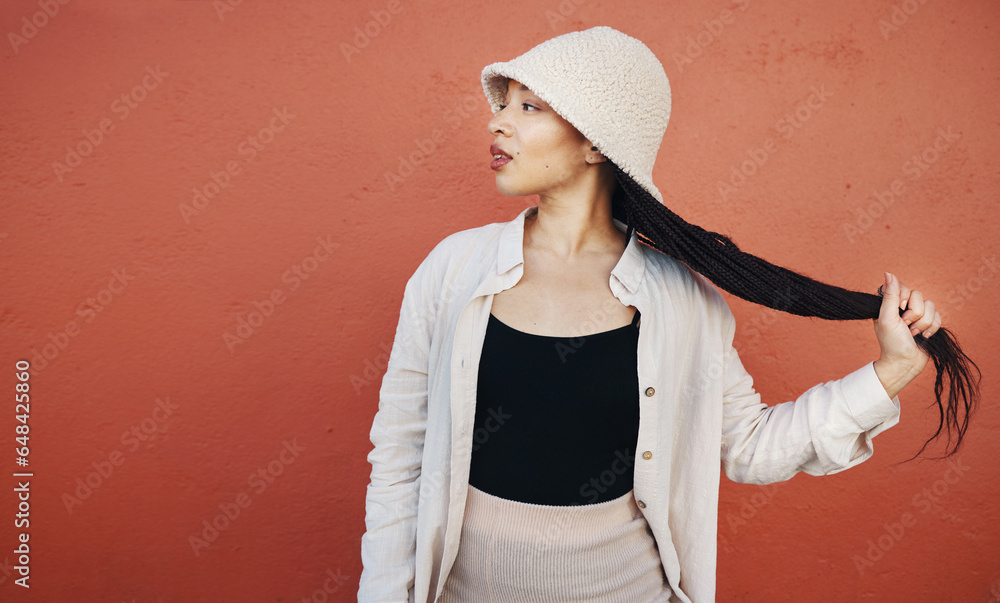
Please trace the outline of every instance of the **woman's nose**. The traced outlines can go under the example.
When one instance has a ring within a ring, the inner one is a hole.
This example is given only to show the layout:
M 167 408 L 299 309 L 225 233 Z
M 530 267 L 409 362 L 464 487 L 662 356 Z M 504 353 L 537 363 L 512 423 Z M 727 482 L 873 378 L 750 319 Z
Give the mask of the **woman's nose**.
M 501 133 L 505 134 L 509 133 L 509 122 L 504 118 L 505 113 L 503 109 L 502 109 L 493 116 L 488 123 L 488 129 L 490 134 L 495 135 Z

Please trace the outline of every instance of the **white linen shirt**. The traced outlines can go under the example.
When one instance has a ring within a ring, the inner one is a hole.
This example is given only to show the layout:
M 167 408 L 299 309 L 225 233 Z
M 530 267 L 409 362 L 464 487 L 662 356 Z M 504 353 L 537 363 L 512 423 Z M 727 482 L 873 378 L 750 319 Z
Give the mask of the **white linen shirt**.
M 865 461 L 873 454 L 872 437 L 899 422 L 899 397 L 889 398 L 870 362 L 843 378 L 814 386 L 794 400 L 771 406 L 763 404 L 733 345 L 736 325 L 726 301 L 710 281 L 682 263 L 641 243 L 634 232 L 608 281 L 612 293 L 625 306 L 635 306 L 641 314 L 637 355 L 640 419 L 634 463 L 634 497 L 654 535 L 665 572 L 678 601 L 713 602 L 715 594 L 720 466 L 733 481 L 760 484 L 787 480 L 800 471 L 816 476 L 836 473 Z M 524 218 L 538 210 L 532 205 L 512 220 L 456 232 L 439 242 L 406 283 L 398 325 L 370 434 L 374 449 L 366 456 L 372 468 L 366 499 L 366 530 L 361 543 L 363 567 L 358 595 L 359 602 L 435 602 L 440 595 L 459 548 L 471 460 L 479 362 L 494 295 L 515 285 L 523 275 Z M 626 224 L 614 219 L 615 227 L 624 232 Z

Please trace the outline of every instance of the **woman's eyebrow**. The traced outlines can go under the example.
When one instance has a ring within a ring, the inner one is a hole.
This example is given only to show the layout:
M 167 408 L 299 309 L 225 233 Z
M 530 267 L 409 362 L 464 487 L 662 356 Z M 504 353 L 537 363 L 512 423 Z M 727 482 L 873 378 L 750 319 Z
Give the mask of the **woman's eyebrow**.
M 547 102 L 532 91 L 525 85 L 522 83 L 518 90 L 526 92 L 535 98 L 540 102 L 548 106 Z
M 531 94 L 535 94 L 524 84 L 520 84 L 519 88 L 517 89 L 520 91 L 527 92 Z
M 520 91 L 526 92 L 536 97 L 538 96 L 533 92 L 524 84 L 522 83 L 517 90 Z M 509 102 L 510 92 L 508 91 L 504 98 L 504 103 Z M 537 97 L 543 102 L 545 101 Z

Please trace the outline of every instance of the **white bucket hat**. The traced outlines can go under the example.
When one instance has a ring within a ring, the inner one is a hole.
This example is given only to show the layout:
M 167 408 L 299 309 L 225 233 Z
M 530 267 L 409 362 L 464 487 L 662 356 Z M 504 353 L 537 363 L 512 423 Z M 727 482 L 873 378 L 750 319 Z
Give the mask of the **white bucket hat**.
M 596 146 L 603 155 L 612 161 L 662 204 L 663 197 L 652 181 L 652 170 L 670 116 L 671 100 L 669 81 L 660 62 L 652 51 L 640 41 L 610 27 L 601 26 L 581 31 L 567 33 L 548 40 L 510 61 L 490 64 L 482 70 L 482 85 L 495 115 L 506 97 L 508 79 L 513 79 L 527 86 Z

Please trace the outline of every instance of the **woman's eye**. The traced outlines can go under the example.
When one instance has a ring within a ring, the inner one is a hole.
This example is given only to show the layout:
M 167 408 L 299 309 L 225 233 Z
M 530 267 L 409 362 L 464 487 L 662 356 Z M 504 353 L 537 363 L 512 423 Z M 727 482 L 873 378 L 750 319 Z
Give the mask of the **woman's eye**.
M 534 106 L 527 103 L 522 103 L 522 107 L 530 107 L 536 110 L 540 110 L 539 108 Z M 500 104 L 502 105 L 498 105 L 500 111 L 504 110 L 505 109 L 507 105 Z

